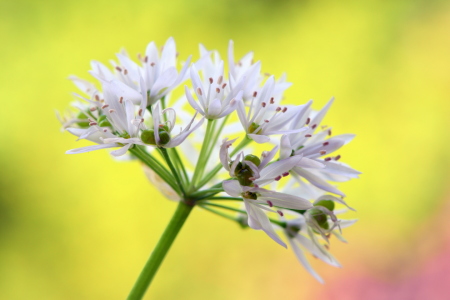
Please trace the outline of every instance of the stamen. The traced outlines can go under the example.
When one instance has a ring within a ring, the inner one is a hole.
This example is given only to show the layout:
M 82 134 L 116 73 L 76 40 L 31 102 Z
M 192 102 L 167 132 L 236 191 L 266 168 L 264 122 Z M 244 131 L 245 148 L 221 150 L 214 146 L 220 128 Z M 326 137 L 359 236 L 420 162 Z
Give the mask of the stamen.
M 107 104 L 104 105 L 100 108 L 104 109 L 110 106 Z
M 114 113 L 116 111 L 113 109 L 111 109 L 110 108 L 109 113 Z
M 271 97 L 270 102 L 270 104 L 274 104 L 274 97 Z
M 261 103 L 262 107 L 266 107 L 266 103 L 264 102 Z
M 222 84 L 223 78 L 222 74 L 221 77 L 220 75 L 217 82 L 219 85 Z
M 310 127 L 313 129 L 315 129 L 317 126 L 317 124 L 315 124 Z
M 273 207 L 273 203 L 269 200 L 267 200 L 268 205 L 271 207 Z
M 105 133 L 109 131 L 105 128 L 104 130 L 103 128 L 103 132 L 105 132 Z
M 200 87 L 197 88 L 197 93 L 200 95 L 202 95 L 202 91 Z
M 333 158 L 330 157 L 328 157 L 324 159 L 326 160 L 324 161 L 329 161 Z
M 283 175 L 283 177 L 287 177 L 290 173 L 289 172 L 285 172 L 281 175 Z
M 276 109 L 276 113 L 277 112 L 281 111 L 281 107 L 277 107 Z
M 127 75 L 128 73 L 127 69 L 124 69 L 124 75 Z
M 264 120 L 265 123 L 269 123 L 269 120 L 265 119 L 267 120 Z
M 146 64 L 148 61 L 148 56 L 145 56 L 144 61 Z
M 227 83 L 223 83 L 222 88 L 223 90 L 227 85 Z
M 341 158 L 341 155 L 337 155 L 334 159 L 337 161 L 338 160 Z
M 122 69 L 118 66 L 116 66 L 115 69 L 120 72 L 122 72 Z
M 266 72 L 265 74 L 264 72 L 264 76 L 265 76 L 269 77 L 271 74 Z
M 90 122 L 89 125 L 92 126 L 97 125 L 97 122 Z
M 282 216 L 283 218 L 284 214 L 282 211 L 278 210 L 277 209 L 277 213 L 281 216 Z
M 330 128 L 328 131 L 328 135 L 331 136 L 332 133 Z
M 143 109 L 141 107 L 138 112 L 138 115 L 141 116 L 142 116 Z
M 279 175 L 280 176 L 275 177 L 275 179 L 273 180 L 278 181 L 283 177 Z
M 325 146 L 329 145 L 329 142 L 325 142 L 324 141 L 323 146 Z
M 91 107 L 90 110 L 92 112 L 96 110 L 98 108 L 94 107 Z
M 307 126 L 310 122 L 312 120 L 309 118 L 307 118 L 306 123 Z
M 99 101 L 100 99 L 99 95 L 96 95 L 94 96 L 95 100 Z
M 285 106 L 282 110 L 282 113 L 285 113 L 286 112 L 288 108 L 286 107 Z
M 325 150 L 321 150 L 319 153 L 322 155 L 325 155 L 326 153 L 326 151 Z
M 254 91 L 253 93 L 253 97 L 256 97 L 257 95 L 257 91 Z
M 220 93 L 220 89 L 218 88 L 216 88 L 216 92 L 219 93 Z
M 120 97 L 119 102 L 121 105 L 123 102 L 123 97 Z
M 155 65 L 154 61 L 153 63 L 152 61 L 150 64 L 151 67 L 154 67 Z
M 209 80 L 209 81 L 211 85 L 214 81 L 212 80 L 214 79 L 210 77 Z
M 304 136 L 308 138 L 311 137 L 313 136 L 311 134 L 308 134 Z

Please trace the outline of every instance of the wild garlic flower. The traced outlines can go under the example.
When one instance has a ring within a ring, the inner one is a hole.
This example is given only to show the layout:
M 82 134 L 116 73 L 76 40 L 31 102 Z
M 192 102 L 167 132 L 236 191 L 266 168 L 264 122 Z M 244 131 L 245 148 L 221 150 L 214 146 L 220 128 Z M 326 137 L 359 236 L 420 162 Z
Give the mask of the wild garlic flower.
M 117 55 L 118 62 L 112 61 L 113 69 L 93 60 L 91 73 L 100 83 L 100 88 L 88 81 L 72 76 L 72 80 L 84 95 L 74 94 L 78 100 L 73 103 L 74 111 L 59 117 L 64 129 L 81 139 L 92 141 L 94 145 L 66 151 L 72 154 L 108 148 L 117 148 L 110 153 L 114 156 L 128 155 L 144 163 L 149 180 L 168 198 L 177 201 L 185 212 L 197 206 L 216 214 L 237 221 L 240 225 L 263 231 L 276 242 L 285 248 L 289 244 L 300 261 L 309 272 L 320 281 L 320 277 L 312 269 L 303 254 L 302 249 L 333 266 L 340 266 L 326 249 L 331 235 L 345 242 L 340 232 L 343 227 L 351 225 L 353 221 L 340 220 L 337 216 L 341 211 L 335 209 L 335 203 L 350 209 L 342 198 L 324 194 L 329 192 L 342 197 L 345 195 L 334 185 L 356 177 L 361 173 L 338 161 L 341 157 L 335 153 L 352 140 L 354 135 L 346 134 L 331 136 L 331 128 L 321 125 L 332 101 L 318 112 L 311 110 L 312 102 L 296 106 L 283 104 L 283 93 L 290 85 L 283 74 L 280 79 L 261 73 L 261 62 L 253 62 L 253 52 L 236 61 L 234 57 L 233 41 L 229 45 L 227 62 L 222 59 L 217 51 L 200 46 L 200 58 L 192 65 L 190 56 L 178 73 L 175 41 L 170 37 L 160 52 L 152 41 L 136 63 L 123 51 Z M 176 101 L 171 100 L 172 91 L 186 79 L 190 80 L 184 88 L 184 95 Z M 241 216 L 236 218 L 216 209 L 239 212 Z M 261 155 L 254 155 L 260 146 L 271 146 L 269 151 L 262 151 Z M 238 200 L 242 208 L 220 204 Z M 288 244 L 277 234 L 278 229 L 284 230 Z M 230 152 L 232 143 L 239 142 Z

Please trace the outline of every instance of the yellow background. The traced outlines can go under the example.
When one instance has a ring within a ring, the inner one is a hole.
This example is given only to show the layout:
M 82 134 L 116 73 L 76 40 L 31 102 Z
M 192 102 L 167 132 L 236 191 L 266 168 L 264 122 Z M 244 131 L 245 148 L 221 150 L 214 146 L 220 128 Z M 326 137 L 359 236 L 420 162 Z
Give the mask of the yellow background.
M 120 163 L 113 161 L 105 151 L 76 155 L 64 155 L 65 150 L 88 145 L 61 131 L 53 111 L 66 109 L 76 88 L 66 79 L 71 73 L 88 79 L 89 60 L 94 59 L 107 63 L 122 46 L 132 55 L 143 51 L 150 40 L 161 46 L 170 35 L 175 38 L 181 60 L 192 54 L 198 59 L 198 43 L 220 50 L 224 58 L 229 39 L 233 39 L 238 58 L 252 49 L 263 64 L 263 71 L 279 75 L 285 71 L 293 85 L 288 91 L 286 101 L 299 104 L 314 98 L 314 108 L 321 108 L 332 95 L 337 99 L 325 120 L 337 133 L 357 133 L 357 138 L 342 151 L 343 160 L 364 173 L 360 179 L 342 185 L 348 202 L 359 211 L 348 218 L 358 218 L 360 222 L 343 233 L 351 243 L 345 245 L 332 240 L 331 250 L 343 265 L 344 269 L 335 269 L 313 259 L 313 265 L 326 281 L 325 286 L 315 282 L 299 264 L 292 253 L 280 247 L 261 232 L 246 230 L 199 209 L 194 211 L 171 250 L 147 295 L 148 299 L 323 299 L 446 299 L 450 282 L 449 182 L 450 108 L 450 3 L 446 1 L 417 0 L 413 1 L 150 1 L 18 1 L 0 0 L 0 137 L 0 299 L 124 299 L 175 208 L 175 204 L 164 199 L 146 180 L 138 163 Z

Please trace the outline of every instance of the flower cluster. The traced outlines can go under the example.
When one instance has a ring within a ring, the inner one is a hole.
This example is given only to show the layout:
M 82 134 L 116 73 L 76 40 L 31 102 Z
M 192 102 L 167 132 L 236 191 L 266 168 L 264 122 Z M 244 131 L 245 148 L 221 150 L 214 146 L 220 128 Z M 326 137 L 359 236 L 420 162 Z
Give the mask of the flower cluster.
M 335 152 L 354 138 L 352 134 L 332 135 L 332 130 L 322 122 L 333 101 L 329 101 L 319 112 L 312 110 L 312 102 L 300 105 L 282 105 L 283 93 L 290 85 L 284 75 L 279 79 L 261 72 L 261 62 L 253 62 L 253 52 L 238 60 L 234 58 L 233 41 L 229 44 L 227 64 L 216 51 L 210 51 L 200 44 L 200 58 L 192 64 L 190 56 L 179 68 L 175 43 L 171 37 L 160 50 L 151 41 L 143 55 L 138 55 L 137 63 L 123 50 L 109 68 L 98 61 L 92 61 L 90 74 L 97 80 L 97 84 L 73 76 L 69 77 L 81 91 L 73 105 L 74 109 L 60 118 L 64 128 L 80 139 L 86 139 L 97 144 L 67 151 L 70 155 L 106 148 L 116 148 L 110 153 L 116 157 L 127 154 L 132 158 L 142 161 L 156 186 L 172 199 L 179 200 L 229 218 L 253 229 L 261 230 L 283 247 L 288 246 L 276 232 L 281 230 L 298 259 L 311 274 L 321 281 L 304 256 L 303 250 L 333 266 L 340 266 L 327 249 L 331 234 L 344 241 L 340 233 L 341 229 L 353 224 L 354 220 L 340 220 L 336 215 L 350 209 L 344 201 L 344 193 L 336 187 L 336 183 L 359 177 L 360 173 L 340 161 L 341 156 Z M 182 84 L 183 97 L 171 100 L 172 91 Z M 219 204 L 225 201 L 241 201 L 241 208 Z M 239 211 L 238 217 L 224 214 L 222 210 Z M 344 209 L 336 209 L 337 204 Z

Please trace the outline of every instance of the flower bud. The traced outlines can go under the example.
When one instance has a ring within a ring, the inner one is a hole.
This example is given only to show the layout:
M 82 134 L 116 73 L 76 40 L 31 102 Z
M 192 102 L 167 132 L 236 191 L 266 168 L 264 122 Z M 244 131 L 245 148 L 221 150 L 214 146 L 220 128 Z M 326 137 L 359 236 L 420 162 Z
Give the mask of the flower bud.
M 333 211 L 335 207 L 335 205 L 334 201 L 330 200 L 321 200 L 314 204 L 314 206 L 321 206 L 326 208 L 330 211 Z
M 253 163 L 257 166 L 259 166 L 261 162 L 259 158 L 257 156 L 250 154 L 249 154 L 245 156 L 244 159 L 245 160 L 249 161 Z
M 109 121 L 106 116 L 107 115 L 102 115 L 98 118 L 97 122 L 98 124 L 98 126 L 103 127 L 110 127 L 111 125 Z
M 152 145 L 156 145 L 155 135 L 154 134 L 154 130 L 150 129 L 151 130 L 146 130 L 142 131 L 141 136 L 141 140 L 146 144 Z
M 253 175 L 251 171 L 247 168 L 242 168 L 244 169 L 239 170 L 236 175 L 239 182 L 242 186 L 249 186 L 253 183 L 250 179 Z
M 171 139 L 170 134 L 166 131 L 162 129 L 160 129 L 159 132 L 159 136 L 160 140 L 159 144 L 164 145 L 168 143 Z
M 329 229 L 329 225 L 327 219 L 327 215 L 320 209 L 316 208 L 312 208 L 308 210 L 308 214 L 309 213 L 311 217 L 313 217 L 320 227 L 326 230 Z
M 79 112 L 78 116 L 77 114 L 77 119 L 82 120 L 84 120 L 76 123 L 80 128 L 87 128 L 89 127 L 89 123 L 87 115 L 83 112 Z M 84 121 L 85 120 L 87 121 Z
M 260 127 L 257 123 L 253 122 L 249 127 L 248 129 L 248 133 L 254 133 L 256 134 L 261 130 L 257 128 Z M 256 131 L 258 132 L 255 132 Z

